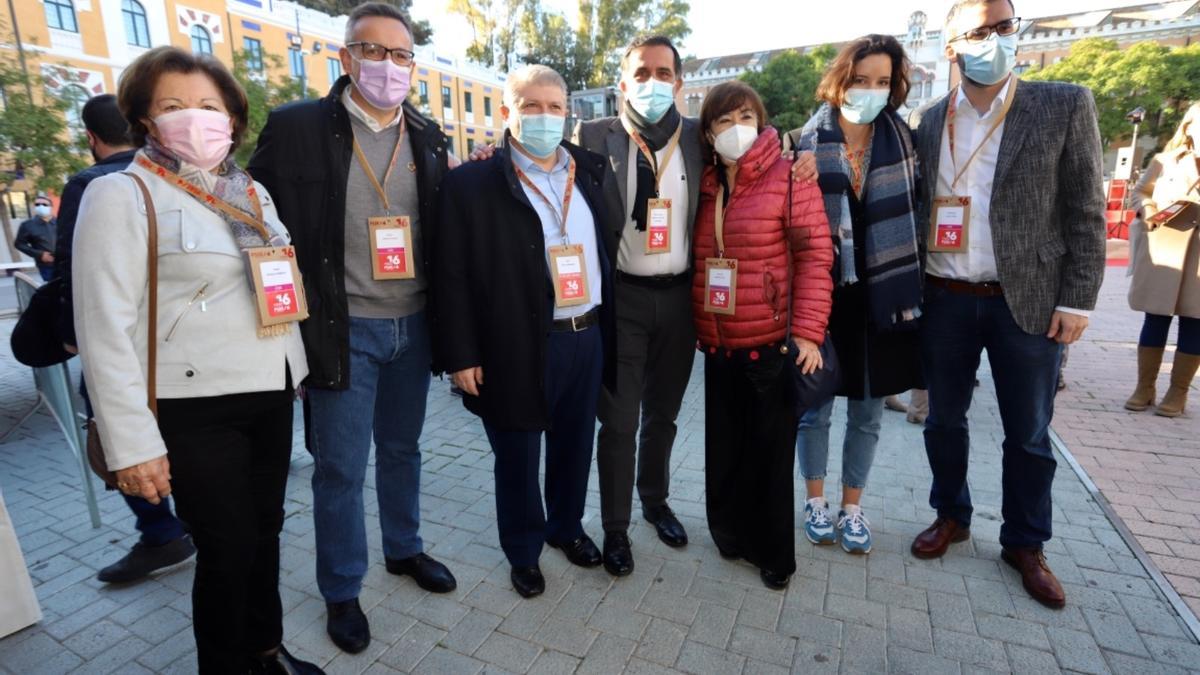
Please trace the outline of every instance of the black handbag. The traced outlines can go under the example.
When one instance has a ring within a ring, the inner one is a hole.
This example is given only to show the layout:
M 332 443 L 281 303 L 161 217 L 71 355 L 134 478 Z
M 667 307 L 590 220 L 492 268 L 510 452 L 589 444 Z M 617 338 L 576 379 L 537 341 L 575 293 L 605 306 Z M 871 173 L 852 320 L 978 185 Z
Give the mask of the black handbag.
M 795 362 L 799 351 L 790 334 L 794 293 L 789 298 L 787 319 L 789 332 L 788 349 L 785 355 L 788 361 L 788 367 L 792 369 L 796 414 L 801 417 L 806 411 L 823 403 L 834 396 L 841 387 L 842 378 L 840 365 L 832 337 L 827 330 L 819 351 L 822 361 L 822 367 L 809 374 L 803 374 Z M 794 181 L 789 180 L 785 207 L 786 211 L 786 226 L 790 229 L 792 205 L 792 185 Z M 792 284 L 792 275 L 789 274 L 788 283 Z M 789 255 L 789 271 L 791 271 L 791 259 Z
M 21 314 L 10 337 L 10 345 L 14 356 L 18 362 L 31 367 L 49 367 L 69 360 L 74 355 L 65 350 L 57 327 L 60 308 L 61 278 L 56 278 L 43 284 L 36 289 L 27 307 Z

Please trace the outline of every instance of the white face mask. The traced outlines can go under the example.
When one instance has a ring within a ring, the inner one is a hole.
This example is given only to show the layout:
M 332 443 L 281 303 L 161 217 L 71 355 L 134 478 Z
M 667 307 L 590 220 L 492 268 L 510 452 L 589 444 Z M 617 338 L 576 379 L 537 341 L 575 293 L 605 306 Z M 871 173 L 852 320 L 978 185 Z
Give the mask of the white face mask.
M 736 124 L 718 134 L 713 143 L 714 148 L 721 157 L 730 162 L 736 162 L 753 146 L 759 134 L 756 126 Z
M 39 205 L 34 205 L 34 213 L 38 216 L 44 218 L 48 218 L 51 213 L 52 207 L 48 205 Z

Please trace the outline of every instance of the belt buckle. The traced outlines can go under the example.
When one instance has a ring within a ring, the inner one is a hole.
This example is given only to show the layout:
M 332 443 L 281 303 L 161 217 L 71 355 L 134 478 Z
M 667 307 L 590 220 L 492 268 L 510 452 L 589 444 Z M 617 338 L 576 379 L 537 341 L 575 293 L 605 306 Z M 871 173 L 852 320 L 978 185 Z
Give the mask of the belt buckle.
M 572 332 L 580 332 L 587 327 L 581 328 L 577 326 L 577 320 L 586 316 L 586 313 L 583 315 L 572 316 L 570 319 L 571 324 Z

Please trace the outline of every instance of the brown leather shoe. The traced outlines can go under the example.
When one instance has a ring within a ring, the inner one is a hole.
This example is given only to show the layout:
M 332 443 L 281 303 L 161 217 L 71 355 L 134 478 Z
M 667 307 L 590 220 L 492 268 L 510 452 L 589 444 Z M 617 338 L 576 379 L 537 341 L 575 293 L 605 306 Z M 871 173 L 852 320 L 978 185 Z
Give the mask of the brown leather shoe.
M 915 557 L 923 559 L 931 559 L 940 557 L 945 554 L 950 544 L 966 541 L 970 537 L 969 528 L 965 527 L 955 520 L 939 516 L 930 527 L 919 534 L 914 540 L 911 546 L 911 552 Z
M 1039 549 L 1002 548 L 1001 559 L 1021 573 L 1024 589 L 1038 602 L 1050 608 L 1059 609 L 1065 606 L 1065 592 L 1046 562 L 1043 552 Z

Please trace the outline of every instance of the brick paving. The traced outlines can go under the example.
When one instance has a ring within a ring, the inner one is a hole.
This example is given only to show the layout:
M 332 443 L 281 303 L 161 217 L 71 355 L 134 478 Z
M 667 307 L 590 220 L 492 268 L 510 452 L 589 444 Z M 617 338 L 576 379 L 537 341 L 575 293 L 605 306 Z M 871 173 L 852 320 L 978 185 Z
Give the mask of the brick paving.
M 364 654 L 340 654 L 324 634 L 324 606 L 315 587 L 310 487 L 311 461 L 299 446 L 293 455 L 283 538 L 281 585 L 288 647 L 335 673 L 769 673 L 804 672 L 984 673 L 988 672 L 1195 673 L 1200 666 L 1200 648 L 1082 481 L 1063 463 L 1054 487 L 1054 540 L 1047 545 L 1047 558 L 1066 586 L 1069 606 L 1060 611 L 1047 610 L 1026 597 L 1016 573 L 998 561 L 1000 424 L 986 371 L 970 418 L 975 446 L 970 478 L 977 509 L 973 541 L 955 546 L 942 561 L 917 561 L 906 552 L 910 539 L 934 517 L 927 505 L 929 477 L 919 428 L 888 412 L 865 507 L 876 536 L 876 550 L 866 558 L 808 545 L 797 531 L 799 568 L 786 593 L 765 590 L 752 566 L 722 561 L 706 533 L 704 517 L 702 376 L 698 362 L 681 419 L 674 464 L 672 504 L 691 532 L 692 544 L 679 551 L 660 544 L 649 525 L 638 521 L 631 530 L 637 566 L 632 576 L 615 580 L 599 569 L 576 569 L 551 549 L 542 556 L 548 591 L 535 600 L 521 600 L 509 587 L 507 566 L 497 544 L 490 454 L 480 424 L 435 380 L 424 434 L 423 535 L 432 554 L 448 562 L 460 581 L 456 593 L 437 597 L 383 571 L 378 522 L 368 521 L 372 562 L 361 599 L 371 621 L 375 640 Z M 96 570 L 122 554 L 133 541 L 133 521 L 117 494 L 101 495 L 102 528 L 91 529 L 77 480 L 77 470 L 50 418 L 40 414 L 0 448 L 0 483 L 46 616 L 40 624 L 0 640 L 0 671 L 13 674 L 195 672 L 195 653 L 189 625 L 191 563 L 131 586 L 107 587 L 94 580 Z M 0 349 L 0 431 L 9 427 L 33 399 L 31 377 Z M 596 476 L 592 476 L 585 526 L 593 537 L 600 538 Z M 1084 395 L 1086 352 L 1080 349 L 1072 369 L 1070 396 Z M 837 484 L 841 452 L 832 451 L 830 485 Z M 375 517 L 375 485 L 368 475 L 367 511 Z M 0 321 L 0 338 L 6 342 L 13 321 Z M 845 418 L 839 404 L 834 427 Z
M 1177 419 L 1160 418 L 1149 411 L 1134 414 L 1123 407 L 1136 382 L 1138 341 L 1143 315 L 1130 310 L 1126 301 L 1129 284 L 1125 267 L 1109 267 L 1098 306 L 1085 340 L 1072 349 L 1067 375 L 1068 389 L 1058 396 L 1054 429 L 1149 555 L 1194 613 L 1200 615 L 1200 392 L 1193 382 L 1189 411 Z M 1157 384 L 1160 399 L 1167 387 L 1177 326 L 1173 326 L 1169 347 Z

